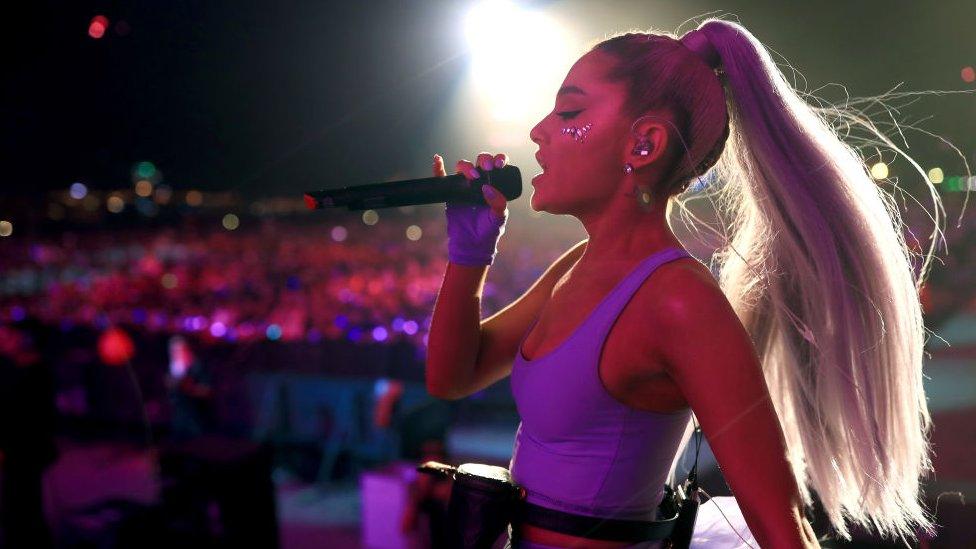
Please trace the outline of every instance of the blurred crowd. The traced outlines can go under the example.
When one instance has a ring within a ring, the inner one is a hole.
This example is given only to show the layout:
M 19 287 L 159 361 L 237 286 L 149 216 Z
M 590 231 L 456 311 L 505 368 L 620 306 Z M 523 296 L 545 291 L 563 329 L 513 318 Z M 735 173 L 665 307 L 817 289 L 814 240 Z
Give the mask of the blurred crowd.
M 447 265 L 445 221 L 435 205 L 409 215 L 393 209 L 379 211 L 382 219 L 368 226 L 357 212 L 344 213 L 337 222 L 335 216 L 246 217 L 236 230 L 226 230 L 217 219 L 187 216 L 163 227 L 136 226 L 122 230 L 91 227 L 54 232 L 49 236 L 21 236 L 0 241 L 0 318 L 14 322 L 30 316 L 50 325 L 104 328 L 115 325 L 135 326 L 153 332 L 190 334 L 201 340 L 250 341 L 264 338 L 284 341 L 346 339 L 355 342 L 396 342 L 405 339 L 420 346 L 425 343 L 433 307 Z M 580 231 L 567 223 L 547 224 L 545 232 L 537 230 L 546 219 L 522 217 L 510 221 L 487 281 L 483 298 L 483 317 L 493 313 L 523 293 L 553 260 L 579 239 Z

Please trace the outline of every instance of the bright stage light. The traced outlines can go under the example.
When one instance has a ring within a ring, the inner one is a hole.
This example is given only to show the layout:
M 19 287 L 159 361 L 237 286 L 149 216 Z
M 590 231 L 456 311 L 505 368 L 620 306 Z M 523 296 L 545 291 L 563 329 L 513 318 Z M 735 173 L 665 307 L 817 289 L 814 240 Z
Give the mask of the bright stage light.
M 472 82 L 493 118 L 500 121 L 526 122 L 531 117 L 540 117 L 551 108 L 555 90 L 574 59 L 574 52 L 570 46 L 569 33 L 552 18 L 541 12 L 524 9 L 511 2 L 499 0 L 489 0 L 475 6 L 469 13 L 465 23 L 466 36 L 471 46 L 472 58 L 471 70 Z

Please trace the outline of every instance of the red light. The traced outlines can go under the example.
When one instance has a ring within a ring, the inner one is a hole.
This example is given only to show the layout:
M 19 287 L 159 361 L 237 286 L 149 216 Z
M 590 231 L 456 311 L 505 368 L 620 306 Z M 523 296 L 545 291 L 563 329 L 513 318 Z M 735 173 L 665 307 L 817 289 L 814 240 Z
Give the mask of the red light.
M 976 69 L 971 66 L 965 66 L 961 71 L 961 77 L 964 82 L 971 83 L 976 81 Z
M 119 366 L 123 365 L 133 357 L 135 353 L 135 346 L 133 341 L 129 335 L 123 330 L 116 327 L 112 327 L 103 332 L 100 336 L 97 343 L 98 354 L 104 363 L 111 366 Z
M 304 198 L 305 205 L 308 209 L 313 210 L 317 208 L 317 202 L 315 198 L 305 193 Z
M 99 39 L 103 37 L 109 25 L 109 21 L 105 16 L 97 15 L 92 18 L 88 30 L 88 35 L 94 39 Z

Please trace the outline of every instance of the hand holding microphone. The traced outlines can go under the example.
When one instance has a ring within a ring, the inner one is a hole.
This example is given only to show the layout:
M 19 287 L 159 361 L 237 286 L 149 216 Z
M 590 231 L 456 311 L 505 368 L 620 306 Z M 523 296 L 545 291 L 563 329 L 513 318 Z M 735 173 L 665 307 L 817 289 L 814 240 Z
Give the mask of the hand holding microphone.
M 447 222 L 449 261 L 456 264 L 470 266 L 492 265 L 497 249 L 497 242 L 505 230 L 505 226 L 508 216 L 507 201 L 504 195 L 488 182 L 480 186 L 487 205 L 476 205 L 447 201 L 445 207 Z M 477 158 L 477 166 L 466 160 L 459 160 L 456 165 L 456 172 L 462 175 L 473 184 L 477 184 L 482 174 L 497 168 L 503 168 L 507 162 L 507 156 L 503 154 L 492 155 L 488 153 L 481 153 Z M 433 169 L 434 177 L 446 177 L 443 158 L 434 154 Z
M 521 171 L 515 166 L 509 165 L 507 155 L 480 153 L 475 164 L 462 159 L 456 163 L 457 174 L 447 175 L 442 158 L 434 154 L 433 177 L 350 186 L 306 192 L 304 198 L 308 209 L 319 209 L 344 207 L 352 211 L 399 206 L 445 203 L 448 223 L 449 247 L 449 258 L 452 263 L 471 266 L 490 265 L 496 252 L 495 248 L 507 218 L 507 201 L 517 199 L 522 193 Z

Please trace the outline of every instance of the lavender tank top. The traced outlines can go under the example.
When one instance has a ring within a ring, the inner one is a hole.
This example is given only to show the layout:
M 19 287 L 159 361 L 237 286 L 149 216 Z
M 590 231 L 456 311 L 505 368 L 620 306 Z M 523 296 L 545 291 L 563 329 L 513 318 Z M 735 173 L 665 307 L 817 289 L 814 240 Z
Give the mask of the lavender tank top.
M 523 337 L 511 372 L 511 388 L 521 420 L 517 432 L 509 468 L 514 480 L 527 490 L 527 501 L 542 506 L 590 516 L 636 520 L 654 520 L 663 497 L 663 487 L 681 439 L 691 419 L 690 407 L 670 414 L 638 410 L 623 404 L 608 393 L 599 378 L 598 363 L 605 339 L 620 313 L 641 284 L 659 265 L 691 255 L 682 249 L 673 247 L 656 252 L 639 263 L 600 303 L 564 342 L 546 355 L 530 360 L 524 358 L 521 347 L 532 328 Z

